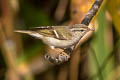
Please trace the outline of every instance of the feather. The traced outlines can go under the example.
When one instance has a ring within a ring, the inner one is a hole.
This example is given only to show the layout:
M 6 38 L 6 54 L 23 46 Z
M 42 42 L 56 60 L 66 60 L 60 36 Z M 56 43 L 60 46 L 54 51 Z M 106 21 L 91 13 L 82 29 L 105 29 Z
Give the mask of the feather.
M 42 27 L 37 27 L 30 29 L 33 31 L 37 32 L 42 35 L 48 37 L 53 37 L 60 40 L 70 40 L 72 38 L 72 34 L 70 33 L 69 29 L 66 29 L 70 27 L 68 26 L 40 26 Z

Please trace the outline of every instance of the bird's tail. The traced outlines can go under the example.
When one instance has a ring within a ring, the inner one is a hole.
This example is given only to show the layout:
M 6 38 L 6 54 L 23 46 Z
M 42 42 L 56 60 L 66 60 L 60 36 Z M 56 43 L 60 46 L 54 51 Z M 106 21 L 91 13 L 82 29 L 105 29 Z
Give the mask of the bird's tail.
M 37 38 L 41 39 L 43 36 L 38 33 L 34 31 L 22 30 L 15 30 L 14 32 L 27 34 Z
M 35 33 L 33 31 L 21 30 L 16 30 L 13 32 L 21 33 L 30 34 Z

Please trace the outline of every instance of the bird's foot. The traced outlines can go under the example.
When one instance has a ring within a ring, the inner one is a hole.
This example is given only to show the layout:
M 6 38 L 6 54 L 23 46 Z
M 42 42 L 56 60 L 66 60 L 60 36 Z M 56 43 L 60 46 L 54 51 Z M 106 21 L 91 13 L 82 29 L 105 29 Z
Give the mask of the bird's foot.
M 45 54 L 45 59 L 49 60 L 51 62 L 56 64 L 60 64 L 65 62 L 69 60 L 70 56 L 69 54 L 68 56 L 68 54 L 63 51 L 65 50 L 56 49 L 54 50 L 58 53 L 54 54 L 56 53 L 50 53 L 52 54 L 49 53 Z M 58 50 L 59 50 L 59 51 L 58 52 Z

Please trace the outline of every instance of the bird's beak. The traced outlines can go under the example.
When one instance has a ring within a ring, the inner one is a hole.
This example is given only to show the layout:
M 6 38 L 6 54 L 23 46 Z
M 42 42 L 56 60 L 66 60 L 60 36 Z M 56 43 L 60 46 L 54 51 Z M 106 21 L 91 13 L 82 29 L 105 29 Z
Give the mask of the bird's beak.
M 88 28 L 88 31 L 95 31 L 95 29 L 93 28 Z

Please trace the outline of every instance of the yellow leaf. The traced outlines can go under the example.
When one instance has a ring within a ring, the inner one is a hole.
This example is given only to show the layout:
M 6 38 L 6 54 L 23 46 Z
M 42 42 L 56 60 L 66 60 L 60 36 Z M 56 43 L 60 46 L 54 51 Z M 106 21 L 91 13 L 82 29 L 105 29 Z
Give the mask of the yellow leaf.
M 115 26 L 116 31 L 119 33 L 120 36 L 120 0 L 108 0 L 107 2 L 107 6 L 108 10 L 110 13 L 112 17 L 113 22 Z

